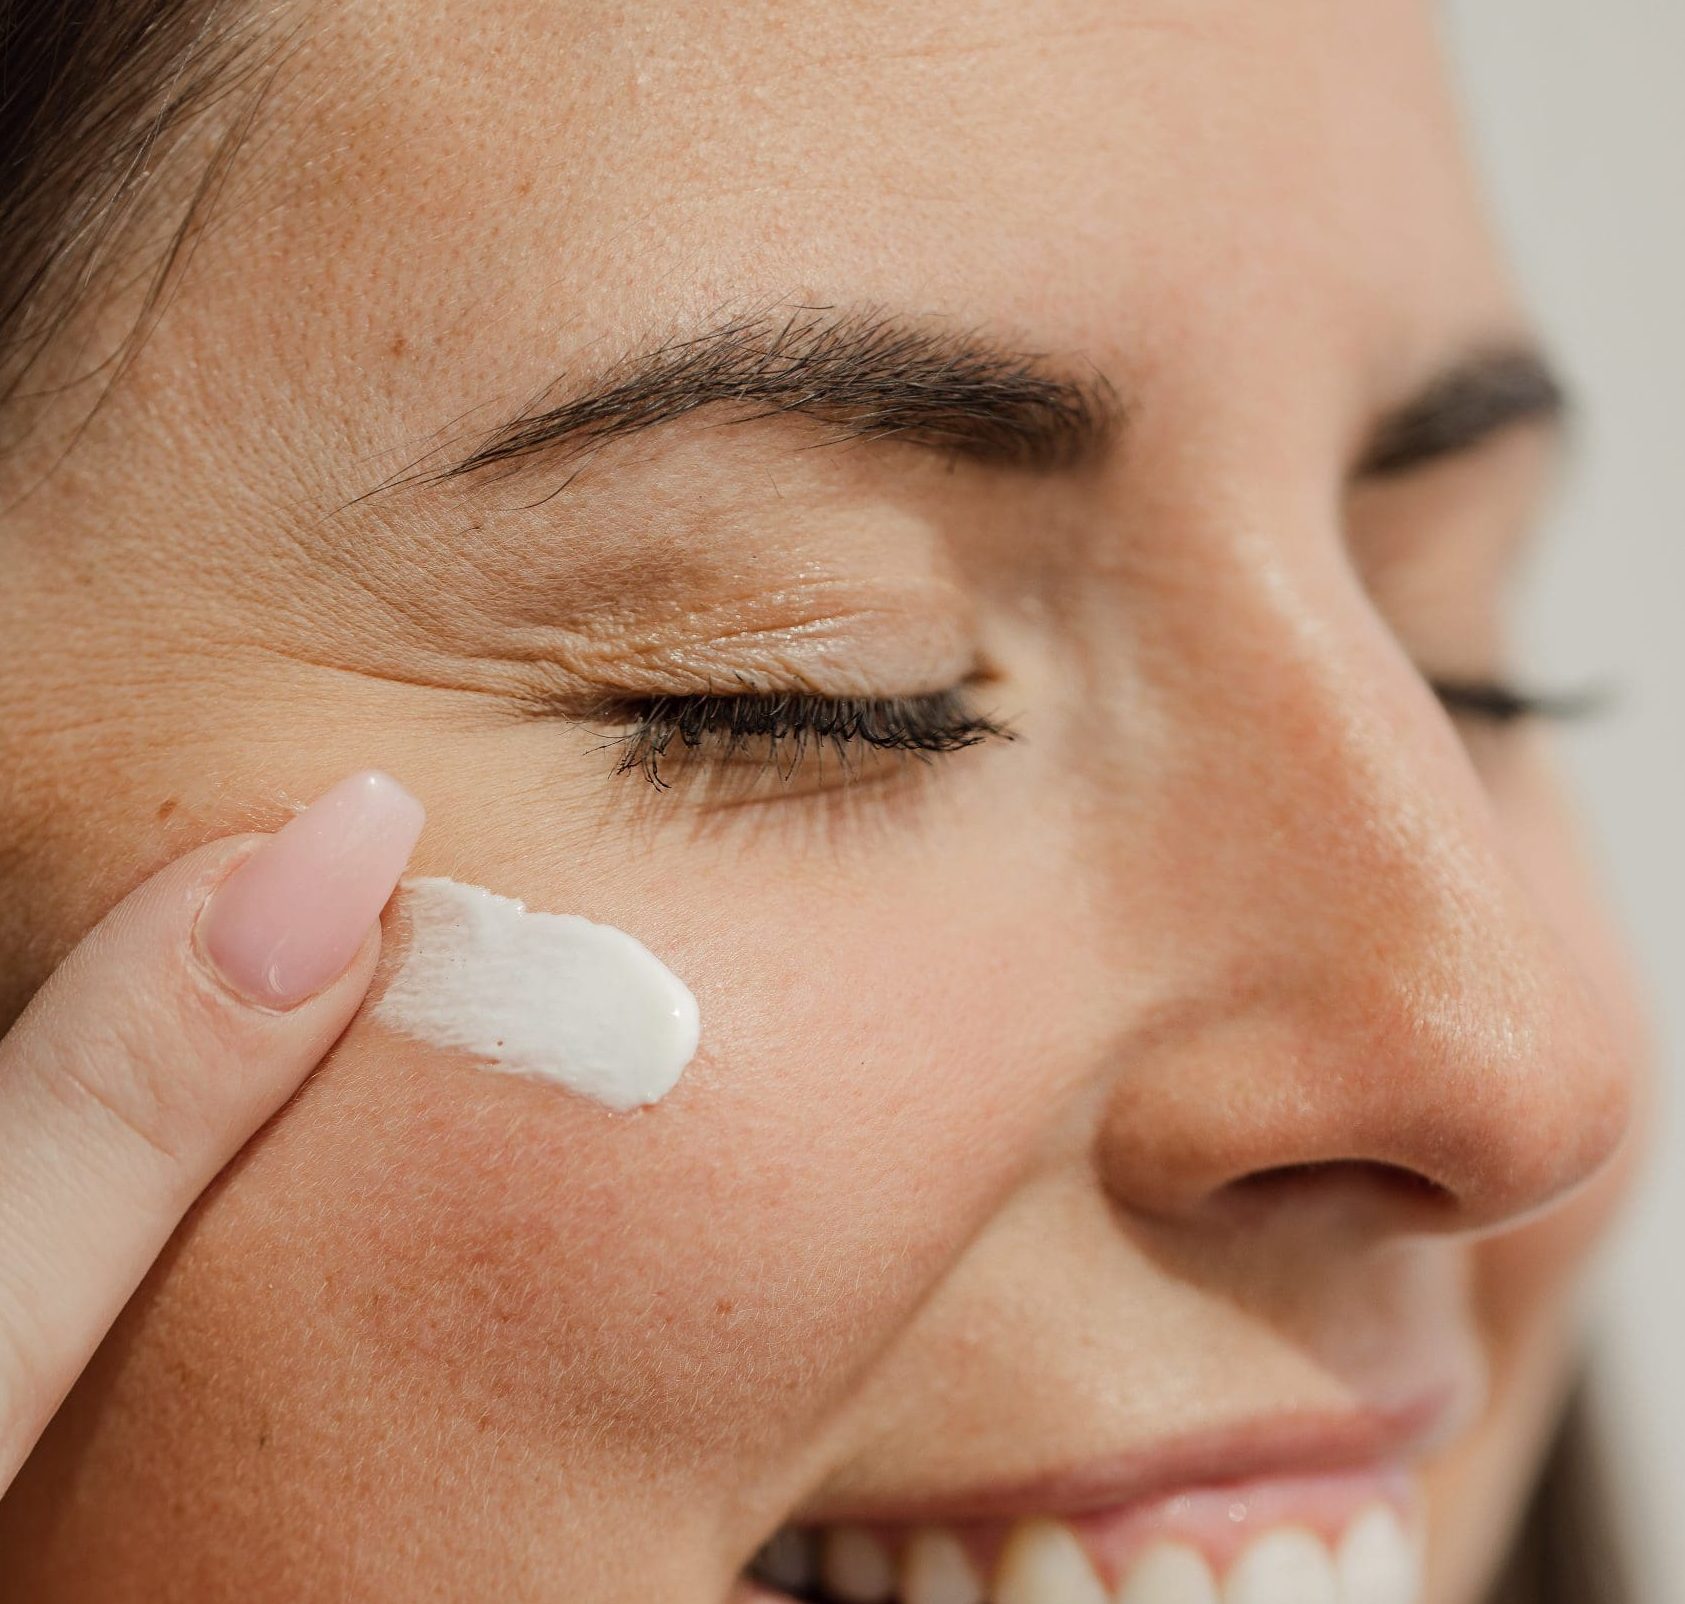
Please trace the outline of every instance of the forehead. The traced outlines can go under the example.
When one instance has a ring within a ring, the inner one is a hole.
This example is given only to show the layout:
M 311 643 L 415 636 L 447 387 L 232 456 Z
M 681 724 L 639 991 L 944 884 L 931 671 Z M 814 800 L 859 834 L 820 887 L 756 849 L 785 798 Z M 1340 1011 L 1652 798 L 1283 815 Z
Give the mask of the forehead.
M 742 5 L 563 5 L 532 0 L 367 0 L 323 10 L 310 24 L 276 91 L 263 152 L 265 250 L 252 254 L 238 214 L 223 234 L 238 269 L 229 290 L 259 349 L 284 352 L 301 399 L 406 358 L 389 396 L 417 429 L 547 380 L 558 367 L 673 334 L 722 310 L 806 299 L 872 303 L 990 326 L 1133 373 L 1225 362 L 1254 369 L 1292 362 L 1300 384 L 1385 386 L 1508 315 L 1509 296 L 1468 182 L 1426 7 L 1413 0 L 1116 0 Z

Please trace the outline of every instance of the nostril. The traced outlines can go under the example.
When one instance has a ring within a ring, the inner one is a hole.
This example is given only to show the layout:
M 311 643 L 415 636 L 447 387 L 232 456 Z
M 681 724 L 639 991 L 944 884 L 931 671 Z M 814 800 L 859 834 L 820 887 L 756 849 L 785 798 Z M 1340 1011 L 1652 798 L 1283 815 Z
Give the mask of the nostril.
M 1451 1190 L 1411 1167 L 1366 1159 L 1331 1159 L 1281 1165 L 1251 1172 L 1225 1184 L 1218 1197 L 1237 1213 L 1254 1215 L 1294 1207 L 1361 1207 L 1385 1211 L 1393 1218 L 1401 1211 L 1438 1219 L 1455 1211 L 1459 1201 Z

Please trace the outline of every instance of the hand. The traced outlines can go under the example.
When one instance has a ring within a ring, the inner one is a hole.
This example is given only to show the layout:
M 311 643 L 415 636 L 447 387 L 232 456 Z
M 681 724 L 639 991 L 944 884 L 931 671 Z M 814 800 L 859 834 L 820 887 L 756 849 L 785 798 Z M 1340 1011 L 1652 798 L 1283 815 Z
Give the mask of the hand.
M 138 887 L 91 930 L 35 995 L 0 1044 L 0 1491 L 7 1487 L 80 1372 L 198 1194 L 327 1053 L 354 1014 L 372 977 L 380 947 L 379 916 L 411 852 L 424 818 L 421 805 L 389 776 L 368 770 L 346 778 L 275 834 L 229 837 L 190 852 Z

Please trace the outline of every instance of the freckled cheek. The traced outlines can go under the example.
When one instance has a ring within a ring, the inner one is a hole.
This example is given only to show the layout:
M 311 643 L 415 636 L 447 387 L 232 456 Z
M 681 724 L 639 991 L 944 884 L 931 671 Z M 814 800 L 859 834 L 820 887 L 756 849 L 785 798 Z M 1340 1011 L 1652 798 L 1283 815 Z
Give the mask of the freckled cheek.
M 700 1054 L 667 1100 L 635 1115 L 615 1115 L 547 1086 L 485 1072 L 360 1020 L 254 1161 L 242 1185 L 306 1185 L 316 1220 L 306 1260 L 323 1275 L 314 1294 L 345 1348 L 426 1384 L 445 1381 L 465 1407 L 518 1414 L 522 1428 L 548 1439 L 599 1437 L 610 1421 L 620 1450 L 670 1453 L 678 1440 L 704 1450 L 797 1433 L 869 1364 L 961 1252 L 1020 1170 L 1051 1073 L 1034 1006 L 1035 978 L 1020 956 L 1003 973 L 1003 955 L 1019 950 L 1007 919 L 954 898 L 828 904 L 823 940 L 796 907 L 739 919 L 729 940 L 664 953 L 696 990 L 704 1019 Z

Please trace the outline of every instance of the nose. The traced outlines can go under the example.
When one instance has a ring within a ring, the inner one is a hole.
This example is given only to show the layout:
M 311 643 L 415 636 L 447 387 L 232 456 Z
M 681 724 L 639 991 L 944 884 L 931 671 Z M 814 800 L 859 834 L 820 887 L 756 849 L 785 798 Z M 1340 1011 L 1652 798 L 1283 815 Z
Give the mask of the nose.
M 1123 1207 L 1156 1217 L 1199 1218 L 1238 1200 L 1333 1195 L 1367 1200 L 1393 1228 L 1478 1232 L 1519 1220 L 1579 1187 L 1613 1155 L 1627 1130 L 1634 1093 L 1632 1047 L 1534 882 L 1526 838 L 1537 796 L 1495 802 L 1434 695 L 1358 596 L 1341 593 L 1344 626 L 1306 624 L 1331 614 L 1279 586 L 1252 594 L 1216 644 L 1206 629 L 1165 705 L 1163 760 L 1132 819 L 1131 840 L 1095 844 L 1118 908 L 1116 964 L 1140 963 L 1144 907 L 1160 952 L 1155 989 L 1132 1015 L 1106 1085 L 1097 1156 L 1104 1182 Z M 1162 846 L 1143 875 L 1138 824 L 1156 819 Z

